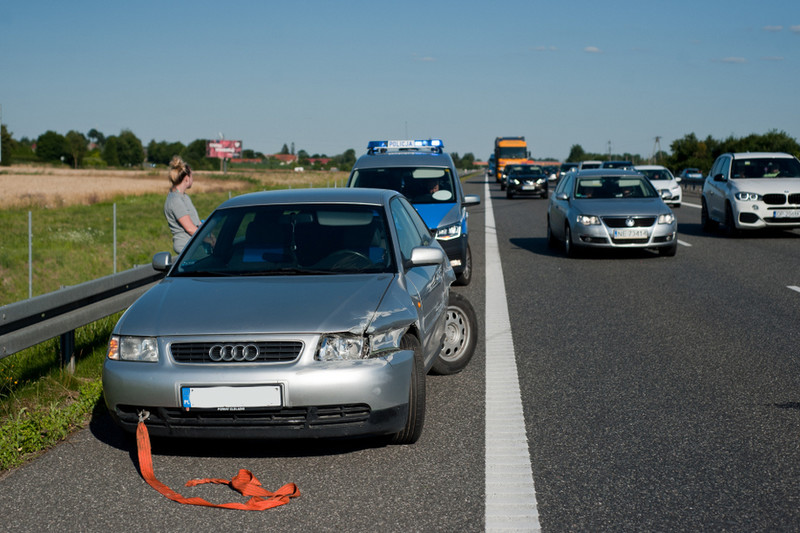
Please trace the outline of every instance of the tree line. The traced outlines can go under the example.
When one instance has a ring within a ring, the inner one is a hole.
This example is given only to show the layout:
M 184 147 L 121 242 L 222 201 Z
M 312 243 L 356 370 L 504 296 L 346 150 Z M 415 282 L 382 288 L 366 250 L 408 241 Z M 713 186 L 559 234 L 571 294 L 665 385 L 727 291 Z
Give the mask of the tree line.
M 577 162 L 588 160 L 620 160 L 631 161 L 635 164 L 657 164 L 665 166 L 675 172 L 679 172 L 685 168 L 698 168 L 705 174 L 709 171 L 715 159 L 723 153 L 738 152 L 785 152 L 800 158 L 800 143 L 783 131 L 772 130 L 764 134 L 753 134 L 740 138 L 730 136 L 723 140 L 717 140 L 709 135 L 703 140 L 698 139 L 694 132 L 670 143 L 671 154 L 660 150 L 647 159 L 637 154 L 610 154 L 586 153 L 580 145 L 573 145 L 566 161 Z
M 49 130 L 35 139 L 23 138 L 16 140 L 3 124 L 1 129 L 2 145 L 2 164 L 7 166 L 13 163 L 62 163 L 75 168 L 105 168 L 109 167 L 138 168 L 148 165 L 167 165 L 174 155 L 179 155 L 196 170 L 214 170 L 219 168 L 220 160 L 206 157 L 206 139 L 198 139 L 186 145 L 180 142 L 157 141 L 151 140 L 146 147 L 132 131 L 124 129 L 117 135 L 107 136 L 93 128 L 85 134 L 72 129 L 65 135 Z M 305 168 L 324 170 L 335 168 L 348 171 L 356 162 L 356 152 L 351 148 L 341 154 L 329 157 L 324 154 L 309 155 L 305 150 L 298 150 L 296 164 Z M 281 162 L 262 153 L 246 148 L 242 153 L 242 158 L 251 161 L 260 159 L 259 168 L 277 168 L 281 166 Z M 458 168 L 473 168 L 475 159 L 470 152 L 461 157 L 456 153 L 451 154 Z M 290 151 L 285 143 L 280 153 L 294 155 L 294 143 Z

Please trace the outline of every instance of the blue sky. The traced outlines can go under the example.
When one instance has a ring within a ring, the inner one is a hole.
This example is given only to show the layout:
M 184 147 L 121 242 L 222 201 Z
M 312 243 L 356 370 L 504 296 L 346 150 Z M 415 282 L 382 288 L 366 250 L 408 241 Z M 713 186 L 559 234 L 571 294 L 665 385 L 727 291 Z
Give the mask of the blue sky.
M 485 160 L 497 135 L 525 135 L 534 157 L 565 158 L 574 143 L 591 152 L 633 153 L 649 157 L 659 136 L 662 149 L 689 133 L 721 139 L 776 129 L 800 138 L 800 4 L 797 0 L 555 1 L 416 2 L 258 1 L 222 2 L 161 0 L 160 2 L 58 1 L 6 2 L 0 11 L 0 100 L 3 122 L 16 138 L 35 138 L 49 129 L 65 135 L 71 128 L 85 133 L 94 127 L 109 137 L 129 128 L 146 144 L 151 140 L 188 143 L 198 138 L 242 139 L 244 147 L 270 154 L 293 142 L 297 150 L 334 156 L 350 147 L 363 154 L 369 139 L 441 137 L 448 152 L 468 153 Z

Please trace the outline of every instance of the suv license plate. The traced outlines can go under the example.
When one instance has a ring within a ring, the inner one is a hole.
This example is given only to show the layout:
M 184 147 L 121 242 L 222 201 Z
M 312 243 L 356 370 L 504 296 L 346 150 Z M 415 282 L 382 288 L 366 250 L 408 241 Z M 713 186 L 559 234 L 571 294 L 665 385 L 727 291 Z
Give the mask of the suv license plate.
M 229 386 L 209 387 L 185 387 L 181 388 L 182 396 L 182 407 L 186 409 L 195 408 L 238 408 L 261 407 L 280 407 L 282 404 L 281 385 L 269 385 L 267 386 L 241 386 L 233 387 Z
M 800 210 L 777 210 L 773 211 L 773 218 L 800 218 Z

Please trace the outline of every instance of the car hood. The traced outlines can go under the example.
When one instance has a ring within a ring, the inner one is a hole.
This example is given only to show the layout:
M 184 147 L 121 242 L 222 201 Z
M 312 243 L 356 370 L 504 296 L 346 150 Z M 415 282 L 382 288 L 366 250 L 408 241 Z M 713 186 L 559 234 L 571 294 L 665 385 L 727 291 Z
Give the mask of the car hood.
M 664 180 L 650 180 L 650 182 L 654 187 L 659 188 L 666 188 L 664 187 L 670 188 L 677 187 L 679 183 L 675 180 L 671 180 L 668 179 Z
M 459 204 L 455 203 L 433 203 L 429 204 L 412 204 L 423 219 L 428 228 L 433 229 L 451 225 L 460 221 L 460 215 Z
M 120 320 L 115 331 L 119 334 L 153 336 L 201 335 L 212 333 L 280 333 L 351 332 L 362 333 L 373 319 L 383 297 L 395 277 L 391 274 L 365 274 L 357 275 L 226 278 L 166 278 L 143 295 L 129 308 Z
M 800 178 L 759 178 L 755 179 L 733 179 L 729 180 L 729 185 L 739 191 L 750 192 L 761 194 L 777 193 L 800 192 Z
M 656 215 L 669 212 L 669 209 L 660 198 L 629 198 L 625 199 L 573 199 L 571 206 L 579 213 L 600 216 L 619 216 Z

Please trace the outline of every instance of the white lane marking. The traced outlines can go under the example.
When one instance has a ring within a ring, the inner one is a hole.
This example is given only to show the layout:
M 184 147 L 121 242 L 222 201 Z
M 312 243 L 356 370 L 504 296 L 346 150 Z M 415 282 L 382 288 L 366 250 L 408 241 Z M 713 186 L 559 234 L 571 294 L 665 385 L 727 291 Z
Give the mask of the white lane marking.
M 687 247 L 691 247 L 692 245 L 690 243 L 683 241 L 679 239 L 678 242 L 679 244 Z
M 514 531 L 541 532 L 522 406 L 515 356 L 496 230 L 491 201 L 491 193 L 487 181 L 484 194 L 486 209 L 485 225 L 486 285 L 486 328 L 485 332 L 486 356 L 485 472 L 485 532 Z
M 788 289 L 798 292 L 800 292 L 800 287 L 796 286 L 787 286 Z
M 702 206 L 698 204 L 694 204 L 685 202 L 682 202 L 682 206 L 686 206 L 701 209 L 702 207 Z

